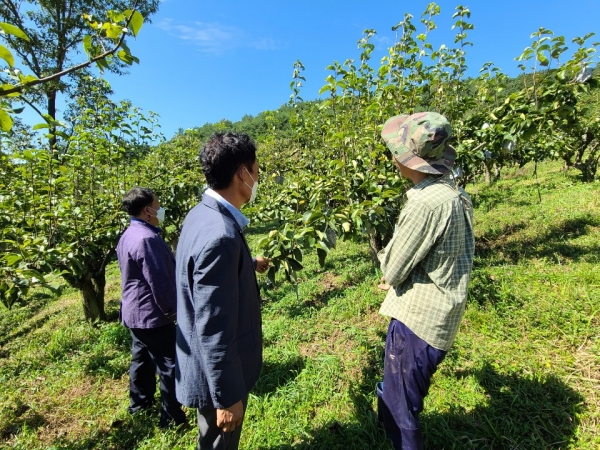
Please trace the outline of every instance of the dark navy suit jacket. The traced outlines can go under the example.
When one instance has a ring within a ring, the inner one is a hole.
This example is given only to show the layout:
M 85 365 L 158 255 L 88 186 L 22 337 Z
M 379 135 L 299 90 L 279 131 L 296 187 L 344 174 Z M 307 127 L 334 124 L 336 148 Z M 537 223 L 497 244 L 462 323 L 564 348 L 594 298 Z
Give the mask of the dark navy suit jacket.
M 207 407 L 228 408 L 246 396 L 257 381 L 262 363 L 262 341 L 260 300 L 252 256 L 239 226 L 229 211 L 214 198 L 204 194 L 202 202 L 189 212 L 184 222 L 176 253 L 177 311 L 177 334 L 176 391 L 178 400 L 187 407 L 203 408 Z

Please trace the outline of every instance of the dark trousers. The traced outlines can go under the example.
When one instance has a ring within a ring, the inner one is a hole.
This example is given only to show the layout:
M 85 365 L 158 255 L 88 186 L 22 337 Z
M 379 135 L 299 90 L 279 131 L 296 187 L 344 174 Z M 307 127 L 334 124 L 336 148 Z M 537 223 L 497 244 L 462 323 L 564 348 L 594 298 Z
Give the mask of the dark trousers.
M 182 424 L 187 422 L 186 417 L 175 395 L 175 346 L 176 328 L 174 323 L 156 328 L 144 329 L 130 329 L 132 340 L 132 356 L 130 368 L 130 405 L 129 409 L 131 413 L 151 407 L 154 402 L 154 394 L 156 390 L 156 373 L 158 373 L 160 381 L 161 403 L 161 413 L 159 426 L 164 427 L 171 423 Z
M 423 450 L 423 436 L 420 428 L 419 415 L 423 408 L 423 402 L 428 392 L 432 376 L 448 352 L 436 349 L 428 344 L 413 333 L 408 327 L 398 320 L 392 319 L 389 326 L 386 341 L 384 368 L 384 379 L 381 388 L 381 397 L 379 403 L 379 416 L 384 426 L 387 435 L 396 450 Z
M 225 433 L 221 428 L 217 427 L 216 422 L 216 409 L 212 408 L 205 408 L 197 410 L 198 424 L 198 439 L 197 450 L 236 450 L 238 449 L 243 423 L 232 432 Z M 242 399 L 245 413 L 247 405 L 248 396 Z

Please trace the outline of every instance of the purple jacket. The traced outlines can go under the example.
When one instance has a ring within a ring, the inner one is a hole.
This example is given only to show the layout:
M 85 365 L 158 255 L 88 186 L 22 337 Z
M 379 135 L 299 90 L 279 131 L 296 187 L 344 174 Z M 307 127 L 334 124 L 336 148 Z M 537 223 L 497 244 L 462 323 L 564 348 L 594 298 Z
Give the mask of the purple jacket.
M 174 322 L 176 317 L 175 259 L 171 251 L 159 234 L 160 229 L 140 220 L 132 218 L 130 224 L 121 237 L 116 249 L 122 279 L 121 318 L 122 323 L 129 328 L 156 328 Z

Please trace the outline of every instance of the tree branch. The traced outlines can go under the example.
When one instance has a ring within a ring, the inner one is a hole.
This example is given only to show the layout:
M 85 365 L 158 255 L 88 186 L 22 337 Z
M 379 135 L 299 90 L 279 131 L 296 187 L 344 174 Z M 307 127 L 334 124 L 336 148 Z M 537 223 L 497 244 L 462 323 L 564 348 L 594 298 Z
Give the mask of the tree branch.
M 97 56 L 85 62 L 48 76 L 31 81 L 24 84 L 15 86 L 9 89 L 4 90 L 0 90 L 0 97 L 3 97 L 13 93 L 21 93 L 24 89 L 58 79 L 68 74 L 82 69 L 88 67 L 94 63 L 109 56 L 114 55 L 122 45 L 127 34 L 124 32 L 115 46 L 110 50 L 108 50 Z M 125 28 L 128 28 L 135 12 L 138 1 L 136 1 L 131 14 L 127 21 Z
M 35 105 L 35 104 L 30 101 L 26 98 L 22 96 L 18 99 L 24 102 L 34 109 L 47 123 L 49 123 L 47 119 L 44 117 L 44 113 L 41 112 Z

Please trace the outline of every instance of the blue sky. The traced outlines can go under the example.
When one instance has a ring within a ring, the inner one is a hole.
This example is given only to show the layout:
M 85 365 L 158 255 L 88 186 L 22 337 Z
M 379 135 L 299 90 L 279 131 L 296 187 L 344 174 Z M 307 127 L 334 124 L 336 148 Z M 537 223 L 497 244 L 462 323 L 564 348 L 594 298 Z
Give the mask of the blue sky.
M 306 68 L 302 97 L 306 100 L 315 99 L 328 73 L 324 68 L 333 62 L 359 57 L 356 43 L 366 28 L 374 29 L 378 32 L 373 42 L 376 46 L 372 61 L 376 67 L 394 41 L 396 35 L 391 29 L 408 12 L 414 16 L 414 23 L 420 25 L 419 18 L 429 1 L 380 1 L 336 0 L 322 1 L 248 0 L 163 0 L 158 13 L 152 17 L 152 24 L 145 24 L 136 39 L 129 42 L 132 53 L 140 58 L 140 64 L 131 68 L 129 75 L 108 78 L 115 92 L 114 99 L 130 99 L 136 106 L 159 113 L 163 132 L 168 139 L 180 128 L 187 129 L 225 118 L 236 122 L 245 114 L 255 115 L 264 110 L 275 109 L 288 101 L 293 62 L 300 59 Z M 431 36 L 434 46 L 444 43 L 453 45 L 452 15 L 456 6 L 462 4 L 471 10 L 471 21 L 475 27 L 468 38 L 475 45 L 468 50 L 467 59 L 470 75 L 476 75 L 484 61 L 494 61 L 506 74 L 515 75 L 519 72 L 515 58 L 531 43 L 530 34 L 542 26 L 570 39 L 593 31 L 598 33 L 594 40 L 599 40 L 600 0 L 555 1 L 517 0 L 498 1 L 474 0 L 467 2 L 440 0 L 441 14 L 436 21 L 438 28 Z

